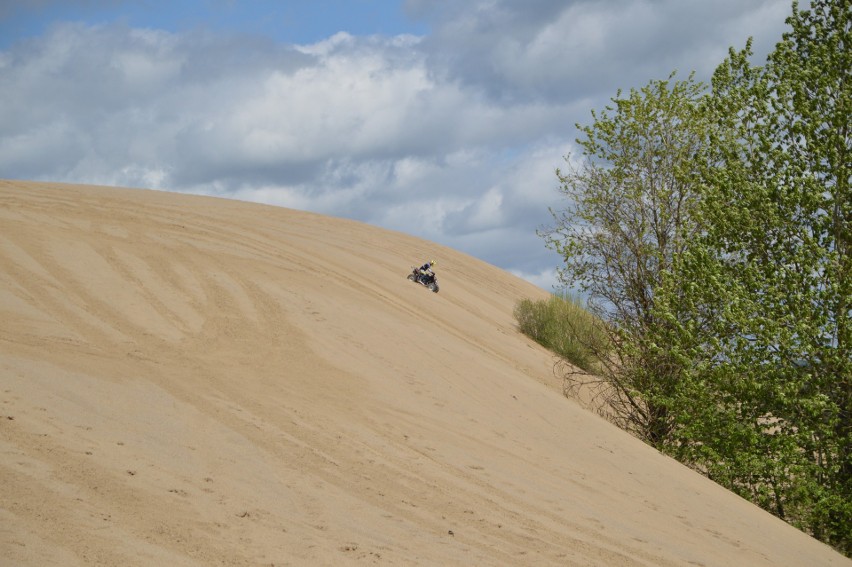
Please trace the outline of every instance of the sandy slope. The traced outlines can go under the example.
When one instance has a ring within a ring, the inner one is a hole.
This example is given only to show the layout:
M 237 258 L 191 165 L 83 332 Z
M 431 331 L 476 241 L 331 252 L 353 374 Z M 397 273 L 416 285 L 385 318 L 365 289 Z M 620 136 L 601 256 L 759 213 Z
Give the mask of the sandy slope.
M 367 564 L 442 565 L 848 565 L 852 562 L 623 433 L 561 395 L 550 355 L 516 332 L 511 312 L 517 299 L 544 295 L 536 287 L 471 257 L 411 237 L 344 220 L 241 202 L 156 192 L 0 180 L 0 565 L 315 565 Z M 431 256 L 439 258 L 441 292 L 436 295 L 404 279 L 409 266 Z

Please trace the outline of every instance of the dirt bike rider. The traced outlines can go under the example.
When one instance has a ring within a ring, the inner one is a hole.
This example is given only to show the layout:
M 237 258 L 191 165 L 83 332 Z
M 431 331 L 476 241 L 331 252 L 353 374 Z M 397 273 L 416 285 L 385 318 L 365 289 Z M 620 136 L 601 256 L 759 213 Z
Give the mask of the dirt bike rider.
M 430 260 L 418 268 L 417 269 L 418 279 L 424 282 L 428 282 L 433 280 L 435 276 L 432 266 L 436 265 L 436 260 Z

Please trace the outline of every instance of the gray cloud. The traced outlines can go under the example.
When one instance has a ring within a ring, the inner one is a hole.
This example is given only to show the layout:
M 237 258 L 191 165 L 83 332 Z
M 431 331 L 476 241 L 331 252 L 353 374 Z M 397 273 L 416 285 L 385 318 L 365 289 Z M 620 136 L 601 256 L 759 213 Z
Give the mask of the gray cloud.
M 604 92 L 613 94 L 617 88 L 640 85 L 651 79 L 664 78 L 676 68 L 685 75 L 693 70 L 706 79 L 726 55 L 729 46 L 742 47 L 749 36 L 755 36 L 755 52 L 765 53 L 780 39 L 784 18 L 790 9 L 790 3 L 776 0 L 720 0 L 716 2 L 684 2 L 680 0 L 537 0 L 483 0 L 467 3 L 417 1 L 408 2 L 412 13 L 433 21 L 435 28 L 424 44 L 436 62 L 450 77 L 481 88 L 495 98 L 507 101 L 538 99 L 553 101 L 600 96 Z

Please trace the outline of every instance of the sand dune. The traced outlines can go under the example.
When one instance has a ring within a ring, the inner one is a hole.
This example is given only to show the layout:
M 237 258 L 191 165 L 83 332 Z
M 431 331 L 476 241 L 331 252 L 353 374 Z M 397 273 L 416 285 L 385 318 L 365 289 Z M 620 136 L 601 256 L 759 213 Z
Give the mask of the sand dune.
M 161 192 L 8 181 L 0 185 L 0 565 L 438 565 L 811 566 L 852 564 L 848 559 L 660 454 L 564 397 L 549 354 L 517 332 L 511 312 L 518 299 L 546 295 L 538 288 L 472 257 L 419 239 L 354 222 L 254 204 Z M 439 295 L 405 280 L 409 266 L 433 256 L 439 259 Z

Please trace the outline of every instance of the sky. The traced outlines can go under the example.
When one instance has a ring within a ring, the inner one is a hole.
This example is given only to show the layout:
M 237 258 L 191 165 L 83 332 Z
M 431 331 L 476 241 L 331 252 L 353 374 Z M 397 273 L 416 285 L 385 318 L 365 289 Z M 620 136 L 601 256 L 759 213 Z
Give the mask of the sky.
M 585 125 L 618 94 L 670 75 L 708 81 L 731 47 L 741 49 L 753 37 L 754 63 L 760 64 L 785 32 L 790 0 L 129 0 L 0 0 L 0 178 L 138 187 L 240 199 L 348 218 L 421 237 L 466 252 L 549 290 L 555 289 L 561 259 L 536 233 L 553 222 L 549 210 L 567 207 L 554 171 L 579 156 L 577 124 Z

